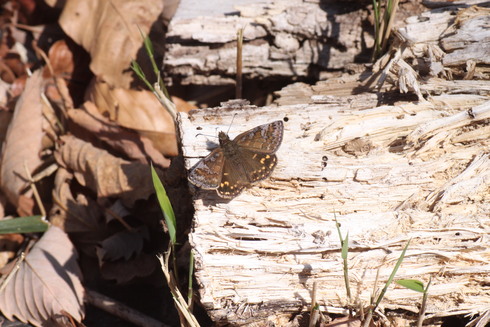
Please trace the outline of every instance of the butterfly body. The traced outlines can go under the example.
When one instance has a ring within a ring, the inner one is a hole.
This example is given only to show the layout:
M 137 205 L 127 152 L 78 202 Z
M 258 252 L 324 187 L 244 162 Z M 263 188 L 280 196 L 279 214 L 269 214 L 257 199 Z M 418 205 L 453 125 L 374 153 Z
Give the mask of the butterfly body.
M 258 126 L 237 136 L 232 141 L 226 133 L 220 132 L 218 137 L 220 146 L 212 151 L 210 154 L 198 162 L 191 170 L 189 174 L 189 180 L 195 185 L 204 189 L 216 189 L 219 196 L 226 198 L 232 198 L 241 193 L 244 188 L 254 183 L 264 179 L 270 176 L 277 163 L 277 158 L 275 154 L 282 141 L 283 131 L 283 125 L 282 121 L 276 121 L 271 123 Z

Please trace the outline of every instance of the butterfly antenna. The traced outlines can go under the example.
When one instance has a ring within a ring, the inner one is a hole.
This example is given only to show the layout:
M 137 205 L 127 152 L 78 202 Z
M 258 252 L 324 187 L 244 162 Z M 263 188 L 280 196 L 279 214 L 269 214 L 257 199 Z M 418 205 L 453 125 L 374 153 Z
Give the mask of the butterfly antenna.
M 194 137 L 203 136 L 209 137 L 216 138 L 216 135 L 209 135 L 201 133 L 199 133 Z
M 229 134 L 229 131 L 231 127 L 235 117 L 237 114 L 236 112 L 233 116 L 228 129 L 227 134 Z

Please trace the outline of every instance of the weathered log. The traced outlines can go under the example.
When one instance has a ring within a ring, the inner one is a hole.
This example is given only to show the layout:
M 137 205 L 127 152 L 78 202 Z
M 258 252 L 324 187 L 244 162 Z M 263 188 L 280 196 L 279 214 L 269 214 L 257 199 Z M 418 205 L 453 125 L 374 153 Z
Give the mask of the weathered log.
M 196 138 L 196 134 L 216 135 L 216 127 L 225 131 L 236 113 L 232 129 L 234 135 L 255 126 L 281 118 L 285 120 L 285 131 L 283 143 L 278 152 L 279 163 L 271 178 L 247 190 L 231 201 L 221 201 L 214 191 L 196 191 L 194 231 L 190 235 L 196 258 L 196 276 L 201 288 L 201 300 L 214 320 L 237 325 L 259 321 L 276 314 L 293 313 L 305 308 L 311 298 L 312 282 L 318 282 L 318 299 L 329 313 L 334 306 L 338 311 L 348 303 L 343 283 L 339 241 L 334 222 L 336 216 L 345 235 L 348 231 L 350 243 L 349 265 L 352 286 L 358 302 L 368 303 L 378 268 L 381 281 L 385 281 L 406 242 L 413 239 L 397 278 L 433 279 L 428 315 L 480 312 L 488 308 L 490 291 L 481 284 L 490 277 L 489 248 L 485 245 L 490 215 L 490 145 L 488 123 L 490 116 L 490 101 L 481 96 L 461 95 L 457 96 L 437 96 L 430 102 L 418 104 L 406 103 L 391 106 L 373 107 L 358 105 L 318 104 L 260 108 L 226 109 L 219 108 L 193 112 L 188 118 L 182 117 L 185 156 L 189 159 L 189 167 L 209 151 L 202 136 Z M 393 309 L 403 308 L 417 313 L 421 295 L 398 287 L 389 290 L 383 307 Z
M 357 2 L 342 3 L 334 2 L 324 4 L 319 1 L 284 0 L 274 1 L 241 1 L 253 3 L 237 5 L 235 1 L 219 3 L 230 12 L 223 12 L 224 8 L 217 8 L 207 2 L 190 3 L 183 1 L 169 25 L 166 39 L 165 70 L 169 78 L 167 83 L 209 85 L 234 84 L 236 71 L 236 36 L 238 28 L 244 28 L 243 65 L 243 74 L 246 79 L 315 77 L 315 65 L 323 69 L 339 69 L 352 62 L 369 46 L 373 44 L 373 40 L 369 33 L 363 30 L 362 25 L 367 19 L 368 13 L 364 5 Z M 216 8 L 221 13 L 216 16 Z M 195 13 L 201 7 L 202 12 Z M 210 14 L 209 7 L 214 8 Z
M 426 283 L 432 278 L 427 309 L 428 318 L 464 314 L 481 314 L 490 308 L 490 290 L 487 285 L 490 278 L 488 235 L 490 223 L 490 105 L 488 81 L 476 80 L 447 81 L 434 77 L 419 81 L 419 88 L 428 98 L 418 102 L 399 101 L 390 105 L 383 103 L 379 93 L 352 94 L 354 89 L 361 90 L 360 75 L 344 79 L 344 85 L 332 80 L 312 86 L 296 85 L 281 90 L 278 105 L 260 108 L 252 106 L 212 108 L 182 115 L 183 148 L 189 169 L 215 145 L 217 132 L 230 130 L 231 138 L 255 126 L 279 119 L 284 121 L 285 129 L 283 142 L 277 153 L 278 165 L 270 178 L 247 189 L 231 201 L 220 199 L 215 192 L 191 188 L 195 194 L 195 224 L 190 239 L 196 257 L 196 273 L 202 303 L 215 322 L 234 326 L 273 323 L 277 326 L 285 326 L 292 316 L 310 310 L 313 282 L 317 284 L 316 298 L 321 310 L 330 313 L 346 313 L 346 308 L 366 307 L 376 286 L 382 288 L 406 243 L 411 240 L 404 260 L 395 278 L 418 279 Z M 385 309 L 401 309 L 418 313 L 422 295 L 392 284 L 380 306 Z M 348 266 L 352 299 L 347 298 L 336 221 L 340 222 L 343 235 L 349 234 Z M 480 73 L 472 77 L 485 76 L 485 64 L 483 60 L 476 63 Z M 437 60 L 447 72 L 460 66 L 445 66 L 442 55 Z M 454 17 L 445 21 L 446 27 L 454 23 Z

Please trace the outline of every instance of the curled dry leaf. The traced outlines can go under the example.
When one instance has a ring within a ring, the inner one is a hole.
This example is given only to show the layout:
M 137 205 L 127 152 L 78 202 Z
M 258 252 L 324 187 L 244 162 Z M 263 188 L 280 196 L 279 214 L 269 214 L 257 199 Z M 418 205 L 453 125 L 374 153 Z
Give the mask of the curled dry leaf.
M 49 52 L 49 62 L 54 76 L 67 78 L 69 80 L 73 73 L 75 64 L 72 51 L 67 45 L 66 40 L 58 40 L 50 47 Z M 44 69 L 48 70 L 48 66 Z
M 31 173 L 42 163 L 39 154 L 42 149 L 43 130 L 42 129 L 43 124 L 41 95 L 43 84 L 43 80 L 39 69 L 28 80 L 24 90 L 16 105 L 14 114 L 8 128 L 2 154 L 0 177 L 2 189 L 7 196 L 10 202 L 17 206 L 19 205 L 19 197 L 23 191 L 26 196 L 30 197 L 30 190 L 26 190 L 28 180 L 26 176 L 25 165 Z M 32 207 L 19 208 L 27 214 L 32 214 Z
M 175 133 L 175 126 L 171 116 L 162 106 L 153 93 L 145 90 L 141 91 L 110 87 L 109 84 L 93 79 L 86 92 L 86 98 L 95 104 L 101 114 L 106 117 L 124 127 L 138 131 L 141 134 L 151 139 L 155 147 L 163 154 L 169 156 L 176 156 L 178 152 Z
M 89 143 L 83 141 L 71 136 L 65 136 L 61 139 L 64 144 L 60 147 L 59 151 L 55 152 L 55 157 L 60 165 L 74 172 L 75 177 L 80 184 L 87 187 L 96 193 L 98 198 L 119 197 L 127 207 L 132 207 L 135 201 L 139 199 L 147 199 L 154 191 L 149 166 L 138 162 L 131 162 L 115 157 L 103 150 L 96 148 Z
M 12 320 L 15 315 L 19 320 L 39 326 L 48 321 L 51 317 L 64 311 L 68 313 L 77 321 L 81 321 L 84 315 L 83 300 L 84 291 L 81 281 L 81 272 L 77 263 L 77 253 L 67 235 L 59 228 L 52 225 L 21 263 L 19 268 L 13 272 L 9 281 L 0 293 L 0 309 L 6 318 Z
M 88 67 L 90 59 L 87 53 L 71 40 L 58 40 L 50 48 L 48 56 L 49 64 L 44 68 L 45 76 L 53 77 L 53 82 L 54 88 L 47 89 L 46 92 L 50 100 L 58 102 L 62 101 L 60 108 L 73 108 L 73 102 L 79 103 L 83 100 L 85 88 L 79 86 L 83 85 L 87 85 L 93 76 Z M 63 87 L 67 90 L 62 90 Z
M 95 75 L 113 86 L 128 88 L 133 80 L 133 74 L 129 68 L 131 59 L 136 57 L 143 44 L 139 28 L 147 36 L 151 27 L 159 17 L 163 9 L 164 1 L 113 0 L 109 1 L 87 0 L 82 1 L 76 0 L 67 0 L 59 21 L 62 28 L 73 40 L 87 51 L 92 59 L 90 68 Z
M 97 110 L 92 102 L 86 102 L 83 107 L 87 110 L 73 109 L 68 111 L 69 118 L 77 125 L 81 127 L 90 134 L 112 147 L 117 152 L 126 154 L 129 158 L 137 160 L 143 163 L 148 163 L 147 158 L 150 158 L 153 163 L 163 168 L 168 168 L 170 164 L 170 160 L 166 158 L 155 148 L 150 140 L 126 129 L 122 128 L 116 124 L 108 121 Z

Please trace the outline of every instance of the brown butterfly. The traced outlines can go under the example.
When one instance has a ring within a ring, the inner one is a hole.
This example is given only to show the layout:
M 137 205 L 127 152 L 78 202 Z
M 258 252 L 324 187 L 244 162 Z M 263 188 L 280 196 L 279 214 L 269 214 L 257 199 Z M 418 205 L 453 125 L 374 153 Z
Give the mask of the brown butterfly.
M 232 198 L 240 194 L 243 189 L 251 184 L 264 179 L 270 176 L 277 163 L 277 158 L 275 154 L 282 141 L 284 127 L 282 121 L 276 121 L 271 123 L 258 126 L 252 129 L 238 135 L 235 139 L 231 140 L 227 134 L 223 132 L 219 132 L 219 147 L 211 151 L 211 153 L 199 161 L 195 166 L 191 168 L 188 178 L 191 183 L 203 189 L 216 189 L 219 196 L 223 198 Z

